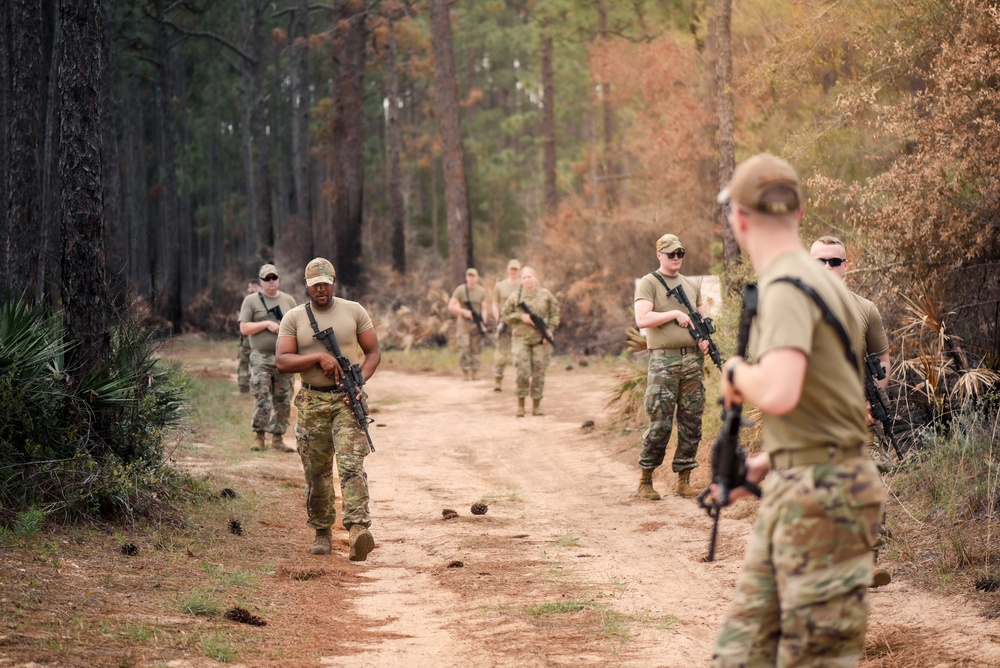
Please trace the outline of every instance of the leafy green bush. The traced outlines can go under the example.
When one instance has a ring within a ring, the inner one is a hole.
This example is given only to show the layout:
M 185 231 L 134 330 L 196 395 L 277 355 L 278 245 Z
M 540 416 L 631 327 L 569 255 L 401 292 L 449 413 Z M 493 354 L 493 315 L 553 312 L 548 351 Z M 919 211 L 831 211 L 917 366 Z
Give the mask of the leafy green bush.
M 0 308 L 0 520 L 12 521 L 18 511 L 36 507 L 47 515 L 83 516 L 129 514 L 144 508 L 177 477 L 164 467 L 163 446 L 168 433 L 184 417 L 187 380 L 176 367 L 158 362 L 154 332 L 124 318 L 113 328 L 110 358 L 106 364 L 74 386 L 64 372 L 64 357 L 71 344 L 65 341 L 61 318 L 43 313 L 22 301 L 9 299 Z

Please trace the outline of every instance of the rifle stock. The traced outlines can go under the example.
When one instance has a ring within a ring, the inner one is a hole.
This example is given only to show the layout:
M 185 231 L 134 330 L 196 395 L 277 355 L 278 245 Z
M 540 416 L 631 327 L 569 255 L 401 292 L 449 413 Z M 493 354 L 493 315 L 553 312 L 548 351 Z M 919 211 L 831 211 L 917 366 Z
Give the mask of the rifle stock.
M 472 315 L 472 319 L 481 335 L 485 337 L 487 334 L 484 321 L 481 314 L 474 309 L 471 301 L 465 301 L 464 303 L 467 309 L 469 309 Z
M 337 342 L 333 327 L 314 333 L 314 338 L 320 341 L 337 361 L 343 373 L 343 377 L 338 385 L 346 394 L 351 408 L 354 413 L 359 425 L 363 430 L 372 453 L 376 451 L 369 432 L 368 426 L 372 421 L 362 400 L 358 395 L 365 382 L 360 366 L 352 363 L 342 353 Z

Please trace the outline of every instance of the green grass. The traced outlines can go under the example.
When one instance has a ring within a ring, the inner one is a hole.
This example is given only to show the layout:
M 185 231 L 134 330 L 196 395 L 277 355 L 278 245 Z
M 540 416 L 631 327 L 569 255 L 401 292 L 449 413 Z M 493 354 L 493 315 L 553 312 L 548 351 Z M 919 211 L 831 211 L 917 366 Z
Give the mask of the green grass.
M 178 606 L 181 612 L 197 616 L 217 616 L 221 609 L 220 605 L 212 590 L 207 588 L 198 588 L 193 591 L 185 598 L 179 601 Z
M 532 617 L 548 617 L 556 615 L 579 612 L 593 607 L 592 602 L 581 600 L 567 600 L 555 602 L 535 604 L 525 607 L 525 613 Z
M 561 547 L 580 547 L 580 538 L 574 534 L 567 528 L 562 535 L 556 540 L 556 544 Z
M 231 663 L 237 656 L 237 651 L 232 640 L 220 631 L 214 631 L 210 633 L 202 634 L 199 640 L 202 652 L 208 657 L 222 663 Z

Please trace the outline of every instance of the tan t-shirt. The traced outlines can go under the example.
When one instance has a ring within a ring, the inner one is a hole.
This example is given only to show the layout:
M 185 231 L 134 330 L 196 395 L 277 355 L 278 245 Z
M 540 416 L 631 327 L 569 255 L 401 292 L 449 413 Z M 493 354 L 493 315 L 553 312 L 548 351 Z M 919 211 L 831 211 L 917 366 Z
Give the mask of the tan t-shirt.
M 647 348 L 651 350 L 662 349 L 676 349 L 695 345 L 696 341 L 689 329 L 681 326 L 674 320 L 654 328 L 646 328 Z M 665 288 L 653 275 L 647 274 L 640 279 L 636 287 L 634 301 L 645 300 L 653 303 L 652 312 L 662 313 L 672 310 L 677 310 L 687 314 L 687 310 L 679 300 L 672 296 L 668 296 Z M 703 304 L 699 286 L 686 277 L 679 274 L 673 277 L 667 276 L 657 270 L 656 272 L 666 283 L 669 289 L 681 285 L 688 300 L 696 309 Z
M 855 300 L 863 331 L 863 343 L 858 352 L 862 355 L 874 354 L 879 357 L 888 352 L 889 346 L 888 340 L 880 314 L 876 306 L 870 301 L 852 292 Z
M 456 287 L 451 297 L 457 301 L 462 308 L 469 308 L 465 301 L 470 301 L 474 310 L 483 316 L 482 304 L 487 298 L 487 293 L 485 289 L 482 285 L 477 285 L 473 288 L 467 288 L 467 284 L 463 284 Z M 456 316 L 456 327 L 457 331 L 463 331 L 469 329 L 477 329 L 473 321 L 460 316 Z
M 860 368 L 849 364 L 842 342 L 831 325 L 823 321 L 821 309 L 800 289 L 788 283 L 773 281 L 780 277 L 797 277 L 817 292 L 845 327 L 852 343 L 862 339 L 861 325 L 854 299 L 841 280 L 818 263 L 804 249 L 785 253 L 777 257 L 758 278 L 760 286 L 758 316 L 752 329 L 751 346 L 753 358 L 759 360 L 774 349 L 793 349 L 802 351 L 808 358 L 802 394 L 798 405 L 788 414 L 781 416 L 763 414 L 763 449 L 768 452 L 834 445 L 841 447 L 860 446 L 866 441 L 865 402 Z
M 320 331 L 332 326 L 338 345 L 343 355 L 353 363 L 360 363 L 365 356 L 358 343 L 358 334 L 373 328 L 372 322 L 366 310 L 358 302 L 335 298 L 332 307 L 324 311 L 312 308 Z M 298 353 L 304 355 L 320 352 L 329 352 L 324 344 L 315 338 L 305 305 L 300 305 L 288 312 L 282 320 L 278 338 L 292 336 L 296 338 Z M 334 384 L 331 379 L 327 378 L 319 366 L 315 366 L 299 374 L 302 382 L 321 387 L 328 387 Z
M 281 322 L 272 311 L 267 311 L 278 305 L 283 315 L 296 307 L 296 301 L 292 296 L 279 290 L 277 295 L 273 298 L 266 297 L 263 292 L 247 295 L 242 302 L 239 320 L 241 322 L 261 322 L 269 320 L 277 323 Z M 252 349 L 274 355 L 277 335 L 266 329 L 250 336 L 250 344 Z M 258 295 L 264 296 L 265 304 Z
M 493 294 L 494 303 L 498 305 L 498 309 L 502 309 L 506 302 L 508 297 L 518 289 L 521 285 L 519 281 L 512 281 L 508 278 L 497 282 L 494 287 Z

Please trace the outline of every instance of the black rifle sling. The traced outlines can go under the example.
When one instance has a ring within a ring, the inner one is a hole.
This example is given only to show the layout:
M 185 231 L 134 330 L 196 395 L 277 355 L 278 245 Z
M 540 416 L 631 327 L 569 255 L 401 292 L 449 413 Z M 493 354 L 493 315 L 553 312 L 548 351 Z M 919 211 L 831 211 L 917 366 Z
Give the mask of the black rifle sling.
M 809 297 L 820 309 L 824 320 L 831 325 L 841 341 L 845 351 L 846 358 L 855 368 L 861 370 L 847 330 L 816 290 L 796 277 L 785 277 L 775 278 L 774 282 L 786 282 L 796 287 Z
M 666 283 L 664 279 L 659 274 L 654 271 L 650 275 L 654 276 L 663 286 L 667 292 L 667 296 L 670 297 L 672 290 Z M 682 284 L 679 282 L 678 289 L 683 291 Z
M 268 308 L 265 298 L 262 292 L 257 292 L 258 295 L 261 301 L 266 313 L 270 313 L 276 316 L 280 322 L 281 319 L 280 310 L 280 305 L 276 305 L 276 307 Z

